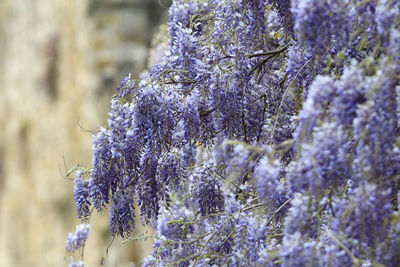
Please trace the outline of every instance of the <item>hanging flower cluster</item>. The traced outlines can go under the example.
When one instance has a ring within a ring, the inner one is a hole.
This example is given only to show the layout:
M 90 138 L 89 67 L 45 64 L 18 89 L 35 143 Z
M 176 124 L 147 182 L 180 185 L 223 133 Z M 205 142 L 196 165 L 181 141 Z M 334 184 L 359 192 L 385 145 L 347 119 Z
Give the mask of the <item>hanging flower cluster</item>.
M 121 84 L 111 102 L 108 125 L 93 135 L 93 168 L 77 175 L 74 194 L 79 218 L 86 219 L 93 207 L 99 211 L 109 208 L 111 234 L 128 238 L 135 228 L 135 206 L 139 208 L 143 222 L 156 225 L 154 251 L 143 263 L 147 266 L 399 266 L 400 228 L 399 198 L 400 192 L 400 82 L 400 2 L 393 0 L 370 1 L 306 0 L 278 1 L 256 0 L 175 0 L 170 8 L 169 29 L 169 50 L 150 71 L 146 80 L 135 81 L 129 76 Z

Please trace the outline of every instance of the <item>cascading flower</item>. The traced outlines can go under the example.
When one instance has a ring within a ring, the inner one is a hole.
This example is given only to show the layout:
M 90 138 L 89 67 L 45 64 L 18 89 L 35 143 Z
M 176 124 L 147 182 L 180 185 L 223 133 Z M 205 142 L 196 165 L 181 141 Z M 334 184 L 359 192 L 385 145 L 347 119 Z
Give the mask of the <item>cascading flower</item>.
M 107 122 L 93 137 L 93 169 L 77 169 L 74 194 L 79 219 L 86 223 L 92 207 L 100 211 L 109 210 L 110 229 L 113 236 L 129 238 L 137 226 L 135 211 L 139 209 L 142 222 L 156 226 L 154 252 L 144 261 L 145 266 L 378 266 L 397 266 L 399 262 L 400 147 L 399 143 L 400 85 L 399 77 L 400 9 L 399 1 L 297 0 L 290 1 L 260 0 L 174 0 L 170 9 L 168 50 L 143 81 L 135 82 L 128 75 L 116 90 Z M 70 234 L 66 249 L 71 255 L 86 244 L 88 228 L 77 229 L 83 234 Z M 84 265 L 72 258 L 72 266 Z

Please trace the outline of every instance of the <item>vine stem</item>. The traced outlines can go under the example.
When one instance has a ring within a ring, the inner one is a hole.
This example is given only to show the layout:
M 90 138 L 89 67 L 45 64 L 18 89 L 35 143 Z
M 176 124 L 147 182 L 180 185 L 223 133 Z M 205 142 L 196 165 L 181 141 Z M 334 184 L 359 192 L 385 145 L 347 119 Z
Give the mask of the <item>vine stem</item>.
M 286 88 L 279 105 L 277 113 L 275 117 L 276 117 L 276 120 L 275 120 L 271 135 L 271 139 L 273 139 L 275 132 L 280 113 L 282 109 L 283 102 L 287 93 L 289 89 L 292 85 L 292 84 L 296 79 L 297 77 L 304 68 L 312 59 L 312 56 L 310 59 L 306 61 L 293 78 L 290 82 Z
M 360 266 L 361 265 L 360 262 L 361 260 L 354 256 L 354 255 L 341 241 L 337 238 L 336 237 L 330 230 L 328 230 L 325 232 L 327 236 L 331 239 L 340 247 L 349 255 L 356 266 Z

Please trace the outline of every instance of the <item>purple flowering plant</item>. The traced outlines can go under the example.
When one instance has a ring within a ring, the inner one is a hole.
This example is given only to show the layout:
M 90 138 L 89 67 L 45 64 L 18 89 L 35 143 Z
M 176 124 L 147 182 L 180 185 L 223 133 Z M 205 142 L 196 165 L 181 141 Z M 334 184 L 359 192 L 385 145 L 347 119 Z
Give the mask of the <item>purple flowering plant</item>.
M 145 266 L 400 266 L 400 137 L 400 2 L 395 0 L 284 0 L 175 0 L 170 8 L 169 27 L 169 49 L 143 80 L 139 81 L 126 77 L 112 99 L 107 126 L 93 134 L 93 168 L 77 172 L 74 195 L 79 218 L 86 223 L 91 212 L 109 210 L 111 234 L 129 240 L 135 228 L 135 209 L 140 209 L 142 222 L 155 227 L 154 251 L 143 261 Z M 83 245 L 86 235 L 68 238 L 67 251 Z

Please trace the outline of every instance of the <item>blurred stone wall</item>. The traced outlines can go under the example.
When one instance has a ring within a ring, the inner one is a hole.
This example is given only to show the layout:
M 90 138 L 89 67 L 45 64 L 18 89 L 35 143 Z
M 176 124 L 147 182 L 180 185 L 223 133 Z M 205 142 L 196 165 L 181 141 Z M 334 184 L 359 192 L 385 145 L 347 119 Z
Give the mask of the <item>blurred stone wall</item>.
M 122 78 L 130 72 L 136 78 L 146 65 L 151 37 L 165 16 L 166 8 L 170 3 L 165 0 L 50 0 L 0 0 L 0 266 L 66 266 L 65 241 L 69 232 L 73 232 L 78 222 L 73 200 L 73 182 L 62 178 L 63 174 L 77 163 L 89 167 L 91 163 L 91 133 L 84 129 L 94 129 L 106 123 L 110 97 Z M 90 266 L 99 266 L 110 240 L 106 216 L 96 215 L 91 218 L 92 230 L 85 253 L 85 262 Z M 150 249 L 152 242 L 121 245 L 121 240 L 115 240 L 108 252 L 105 266 L 126 266 L 129 261 L 138 262 Z
M 97 81 L 97 92 L 100 96 L 107 95 L 106 99 L 109 101 L 110 88 L 114 87 L 123 79 L 126 74 L 132 73 L 135 78 L 145 67 L 147 63 L 148 53 L 148 48 L 151 43 L 152 37 L 157 30 L 159 24 L 166 21 L 167 17 L 167 8 L 170 4 L 170 0 L 91 0 L 88 9 L 88 17 L 90 18 L 93 35 L 90 42 L 93 52 L 90 56 L 89 61 L 93 69 L 99 77 Z

